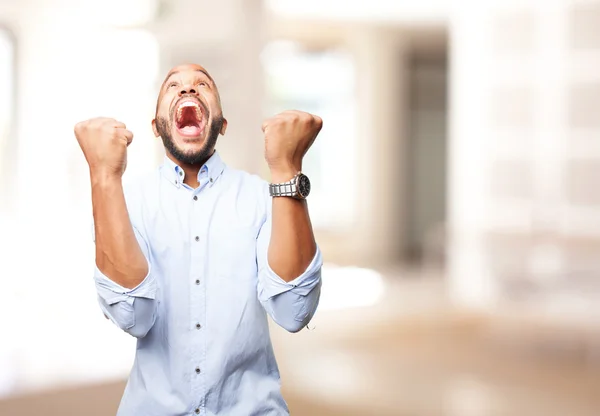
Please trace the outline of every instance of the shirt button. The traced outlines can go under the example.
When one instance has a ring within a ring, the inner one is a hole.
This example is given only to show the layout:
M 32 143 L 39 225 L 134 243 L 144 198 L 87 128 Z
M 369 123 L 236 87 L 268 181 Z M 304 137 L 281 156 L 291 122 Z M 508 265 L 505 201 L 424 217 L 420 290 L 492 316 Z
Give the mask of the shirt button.
M 196 414 L 199 414 L 200 413 L 200 409 L 198 408 L 196 408 L 195 411 Z
M 193 198 L 194 201 L 197 201 L 198 200 L 198 196 L 196 194 Z
M 181 171 L 179 171 L 179 175 L 182 176 L 183 176 L 183 172 Z
M 201 329 L 201 324 L 199 323 L 196 324 L 196 329 L 199 329 L 197 330 Z
M 195 242 L 196 240 L 197 242 L 200 240 L 199 236 L 196 236 L 195 238 Z
M 213 178 L 211 176 L 210 180 L 211 184 L 213 182 Z
M 196 285 L 200 285 L 200 280 L 198 279 L 195 281 Z
M 201 371 L 199 367 L 196 367 L 195 372 L 198 374 L 200 374 Z

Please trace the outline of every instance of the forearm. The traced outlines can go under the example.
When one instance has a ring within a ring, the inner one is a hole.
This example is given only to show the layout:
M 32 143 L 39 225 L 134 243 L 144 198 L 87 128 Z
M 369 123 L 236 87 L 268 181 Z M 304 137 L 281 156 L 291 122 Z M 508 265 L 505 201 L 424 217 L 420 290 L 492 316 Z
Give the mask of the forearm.
M 91 177 L 92 183 L 92 200 L 95 232 L 96 254 L 96 265 L 103 274 L 119 285 L 130 289 L 139 285 L 148 273 L 148 263 L 141 250 L 135 236 L 128 213 L 120 177 L 92 173 Z
M 314 258 L 316 251 L 316 244 L 308 211 L 306 200 L 298 200 L 288 197 L 275 197 L 272 201 L 272 228 L 268 251 L 268 261 L 272 270 L 285 281 L 289 282 L 302 274 Z M 272 179 L 275 183 L 289 180 L 289 174 L 274 174 Z

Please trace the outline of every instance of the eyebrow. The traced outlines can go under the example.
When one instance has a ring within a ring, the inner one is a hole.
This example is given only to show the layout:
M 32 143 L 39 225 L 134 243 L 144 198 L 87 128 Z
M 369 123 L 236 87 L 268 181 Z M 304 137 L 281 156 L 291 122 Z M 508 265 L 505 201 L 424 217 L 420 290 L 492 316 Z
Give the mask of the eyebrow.
M 214 84 L 214 80 L 212 78 L 208 73 L 208 72 L 203 69 L 196 69 L 193 71 L 198 72 L 199 72 L 203 74 Z M 177 74 L 181 72 L 180 70 L 177 70 L 170 72 L 165 79 L 164 83 L 163 81 L 163 86 L 172 76 Z

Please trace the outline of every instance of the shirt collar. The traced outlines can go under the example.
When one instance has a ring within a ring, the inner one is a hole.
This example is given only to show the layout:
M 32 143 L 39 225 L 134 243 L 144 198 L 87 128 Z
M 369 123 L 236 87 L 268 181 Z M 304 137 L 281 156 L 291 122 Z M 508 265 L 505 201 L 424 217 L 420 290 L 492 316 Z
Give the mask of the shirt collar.
M 208 186 L 212 186 L 223 172 L 225 165 L 216 150 L 215 150 L 213 154 L 201 168 L 198 173 L 198 182 L 201 184 L 208 179 Z M 170 159 L 169 157 L 165 155 L 163 165 L 161 171 L 164 177 L 172 184 L 177 187 L 182 186 L 185 178 L 185 173 L 181 167 Z

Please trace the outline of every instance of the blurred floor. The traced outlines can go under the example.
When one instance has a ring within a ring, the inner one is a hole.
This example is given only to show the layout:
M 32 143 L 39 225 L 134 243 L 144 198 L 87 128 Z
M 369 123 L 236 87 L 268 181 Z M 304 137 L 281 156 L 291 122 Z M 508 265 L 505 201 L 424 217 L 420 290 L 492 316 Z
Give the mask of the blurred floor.
M 321 311 L 309 329 L 293 336 L 274 327 L 272 334 L 281 369 L 285 395 L 294 416 L 472 416 L 555 416 L 596 416 L 600 414 L 600 364 L 587 356 L 578 343 L 554 344 L 556 340 L 578 340 L 572 331 L 555 328 L 550 331 L 552 338 L 545 338 L 542 326 L 509 317 L 474 315 L 452 309 L 444 299 L 443 280 L 431 273 L 419 273 L 415 279 L 403 272 L 404 279 L 387 280 L 385 296 L 378 305 L 359 309 Z M 124 386 L 122 381 L 102 385 L 19 397 L 0 402 L 0 416 L 30 415 L 42 411 L 46 416 L 71 415 L 101 416 L 114 415 Z

